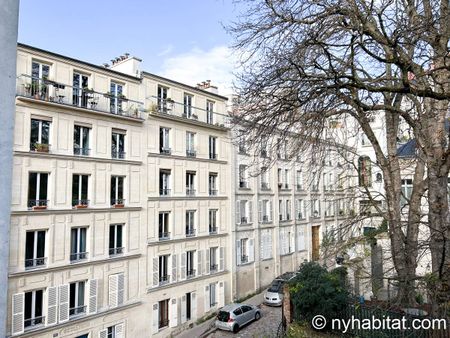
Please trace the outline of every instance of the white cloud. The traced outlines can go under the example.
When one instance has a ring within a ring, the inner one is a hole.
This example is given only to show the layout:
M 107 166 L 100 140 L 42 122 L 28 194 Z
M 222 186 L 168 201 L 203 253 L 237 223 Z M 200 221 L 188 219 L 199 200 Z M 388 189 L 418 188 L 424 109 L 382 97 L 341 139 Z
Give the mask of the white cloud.
M 208 50 L 203 50 L 199 48 L 194 48 L 188 52 L 167 58 L 163 64 L 161 73 L 165 77 L 190 85 L 194 86 L 198 83 L 207 80 L 211 80 L 211 83 L 219 88 L 219 94 L 227 95 L 232 93 L 232 87 L 234 64 L 234 59 L 229 48 L 225 46 L 218 46 Z
M 170 53 L 174 48 L 174 46 L 170 44 L 166 46 L 156 55 L 159 56 L 164 56 Z

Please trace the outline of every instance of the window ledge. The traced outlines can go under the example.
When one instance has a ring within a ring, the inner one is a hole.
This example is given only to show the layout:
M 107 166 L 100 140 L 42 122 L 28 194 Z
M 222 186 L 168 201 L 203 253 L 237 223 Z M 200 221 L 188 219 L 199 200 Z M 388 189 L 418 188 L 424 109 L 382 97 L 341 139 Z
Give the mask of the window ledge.
M 11 211 L 11 215 L 32 215 L 37 214 L 35 215 L 50 214 L 62 214 L 73 213 L 77 214 L 81 213 L 100 212 L 109 212 L 132 211 L 138 211 L 142 210 L 142 207 L 137 207 L 125 206 L 122 208 L 116 208 L 112 207 L 106 208 L 95 208 L 91 207 L 80 209 L 76 209 L 72 208 L 68 209 L 51 209 L 51 208 L 43 210 L 23 210 Z

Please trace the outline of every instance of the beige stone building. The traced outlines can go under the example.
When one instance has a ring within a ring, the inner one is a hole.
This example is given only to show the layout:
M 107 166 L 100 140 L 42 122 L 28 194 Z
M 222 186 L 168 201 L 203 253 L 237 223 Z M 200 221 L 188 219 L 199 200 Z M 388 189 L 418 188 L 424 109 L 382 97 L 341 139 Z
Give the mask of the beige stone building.
M 127 55 L 117 58 L 111 66 L 98 66 L 19 43 L 17 59 L 17 84 L 11 229 L 11 241 L 8 296 L 8 331 L 11 336 L 32 337 L 134 337 L 167 336 L 229 301 L 231 292 L 230 209 L 230 171 L 231 149 L 224 115 L 226 99 L 208 90 L 191 87 L 140 71 L 140 60 Z

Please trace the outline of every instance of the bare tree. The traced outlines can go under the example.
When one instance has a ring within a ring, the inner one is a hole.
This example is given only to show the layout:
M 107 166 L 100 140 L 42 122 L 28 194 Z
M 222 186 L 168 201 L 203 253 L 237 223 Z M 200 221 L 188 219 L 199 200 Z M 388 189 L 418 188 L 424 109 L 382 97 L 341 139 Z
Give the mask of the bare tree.
M 323 140 L 326 136 L 325 127 L 331 118 L 344 120 L 347 126 L 357 125 L 370 142 L 384 177 L 385 198 L 387 206 L 382 215 L 388 222 L 392 258 L 399 284 L 399 303 L 406 305 L 415 305 L 413 289 L 418 277 L 416 273 L 419 245 L 419 229 L 424 220 L 420 204 L 425 197 L 429 201 L 425 224 L 429 227 L 430 237 L 427 243 L 432 259 L 432 272 L 437 299 L 434 310 L 437 314 L 439 306 L 448 302 L 450 293 L 450 226 L 447 185 L 450 163 L 449 135 L 447 128 L 450 94 L 450 66 L 449 47 L 450 29 L 449 2 L 445 0 L 381 0 L 377 1 L 359 0 L 249 0 L 243 2 L 247 9 L 228 30 L 235 36 L 235 49 L 241 53 L 242 70 L 238 75 L 237 86 L 241 104 L 234 114 L 239 123 L 257 132 L 245 133 L 254 145 L 275 131 L 287 134 L 293 131 L 299 135 L 295 151 L 299 151 L 306 147 L 306 140 Z M 414 179 L 407 217 L 402 217 L 401 162 L 397 152 L 399 132 L 406 125 L 415 141 L 417 153 L 414 163 Z M 375 115 L 384 119 L 384 138 L 379 139 L 369 121 Z

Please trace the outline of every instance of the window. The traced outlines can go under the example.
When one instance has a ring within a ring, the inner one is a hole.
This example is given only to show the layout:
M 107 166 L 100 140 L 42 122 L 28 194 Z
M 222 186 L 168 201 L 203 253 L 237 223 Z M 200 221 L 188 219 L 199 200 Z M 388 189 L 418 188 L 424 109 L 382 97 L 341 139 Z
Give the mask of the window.
M 245 131 L 240 131 L 240 136 L 238 138 L 238 150 L 240 154 L 245 154 L 247 153 L 246 148 L 247 150 L 245 139 L 245 134 L 244 136 Z
M 159 215 L 159 240 L 166 240 L 170 239 L 169 222 L 169 217 L 170 213 L 168 212 L 160 212 Z
M 335 202 L 332 200 L 328 200 L 326 201 L 325 202 L 326 207 L 325 212 L 325 217 L 333 217 L 335 214 Z
M 217 187 L 217 173 L 209 173 L 209 180 L 208 178 L 209 186 L 209 195 L 212 196 L 217 196 L 218 192 Z
M 316 199 L 312 199 L 314 200 L 311 200 L 311 216 L 315 218 L 319 218 L 321 213 L 320 208 L 320 201 Z
M 196 115 L 193 114 L 193 108 L 192 106 L 193 96 L 188 94 L 184 94 L 184 113 L 183 117 L 192 118 L 196 118 Z
M 195 265 L 195 261 L 194 258 L 195 254 L 195 250 L 191 250 L 186 252 L 186 272 L 187 278 L 190 278 L 195 277 L 196 270 L 194 269 Z
M 27 328 L 39 325 L 45 323 L 45 318 L 43 315 L 43 296 L 44 290 L 33 290 L 35 291 L 26 292 L 25 295 L 24 323 L 24 327 Z
M 114 225 L 110 225 L 109 238 L 109 254 L 112 255 L 122 254 L 124 250 L 123 243 L 123 224 L 112 224 Z
M 376 173 L 376 181 L 377 183 L 381 183 L 382 181 L 382 174 L 380 173 Z
M 320 180 L 320 175 L 315 171 L 313 171 L 311 177 L 312 187 L 312 191 L 317 191 L 319 190 Z
M 111 82 L 110 87 L 110 112 L 114 114 L 121 114 L 123 110 L 122 109 L 122 104 L 124 100 L 123 90 L 123 86 L 120 84 L 113 82 Z
M 284 218 L 284 214 L 285 212 L 284 207 L 283 200 L 279 200 L 278 211 L 279 209 L 279 220 L 281 221 L 285 220 Z
M 285 255 L 290 253 L 294 251 L 294 246 L 293 242 L 294 238 L 289 230 L 290 229 L 280 229 L 280 255 Z
M 238 265 L 244 264 L 246 263 L 253 262 L 254 260 L 254 241 L 252 238 L 248 239 L 249 238 L 242 238 L 244 239 L 237 240 L 236 244 L 237 264 Z
M 50 146 L 49 142 L 50 138 L 50 126 L 51 122 L 43 120 L 31 119 L 30 145 L 30 150 L 32 151 L 45 152 L 49 152 L 49 148 Z
M 158 111 L 161 112 L 166 113 L 168 109 L 166 100 L 168 95 L 168 88 L 162 86 L 158 86 L 157 99 Z
M 111 326 L 109 327 L 105 330 L 100 331 L 100 333 L 99 337 L 114 338 L 124 337 L 124 325 L 122 324 L 116 324 L 118 325 Z M 105 332 L 105 336 L 102 335 L 102 332 Z
M 123 207 L 124 205 L 124 201 L 125 201 L 123 197 L 124 193 L 124 177 L 122 176 L 111 176 L 111 205 L 115 206 L 116 207 Z
M 159 180 L 160 190 L 160 196 L 170 196 L 170 178 L 171 174 L 170 170 L 167 170 L 163 169 L 165 170 L 160 170 Z
M 304 201 L 301 199 L 297 199 L 296 202 L 296 219 L 299 220 L 305 219 L 306 215 L 306 211 L 304 205 Z
M 195 133 L 189 132 L 188 132 L 186 134 L 186 156 L 191 157 L 196 157 L 195 144 Z
M 207 101 L 206 106 L 206 111 L 207 123 L 212 124 L 214 124 L 214 102 L 210 101 Z
M 90 132 L 91 128 L 75 125 L 74 128 L 74 155 L 89 156 L 90 154 L 89 144 L 89 140 Z
M 45 247 L 46 230 L 38 230 L 36 231 L 30 231 L 26 232 L 25 262 L 25 268 L 29 269 L 46 266 Z
M 69 316 L 74 316 L 86 313 L 85 296 L 85 281 L 80 281 L 78 282 L 70 283 L 69 287 L 70 289 L 69 312 Z
M 253 210 L 252 209 L 252 201 L 243 200 L 239 200 L 238 199 L 236 208 L 237 218 L 236 222 L 239 224 L 246 225 L 244 224 L 249 224 L 253 221 L 252 214 Z
M 245 189 L 249 187 L 248 185 L 247 176 L 247 167 L 248 166 L 240 164 L 242 165 L 239 165 L 239 187 Z
M 303 174 L 301 170 L 297 170 L 296 173 L 296 187 L 297 191 L 299 191 L 303 190 Z
M 123 133 L 116 132 L 112 132 L 112 158 L 117 159 L 124 159 L 125 157 L 125 134 Z
M 211 136 L 209 136 L 209 159 L 217 160 L 216 145 L 216 139 L 218 138 Z
M 86 249 L 87 245 L 87 227 L 77 227 L 71 229 L 71 248 L 70 259 L 73 263 L 73 261 L 78 261 L 86 259 L 88 254 Z
M 160 153 L 169 155 L 171 154 L 170 141 L 169 134 L 170 136 L 170 130 L 169 128 L 161 127 L 160 130 Z
M 272 201 L 268 200 L 263 200 L 258 203 L 260 203 L 259 208 L 259 218 L 262 223 L 268 223 L 272 221 L 272 213 L 273 215 L 272 206 Z
M 79 208 L 83 208 L 87 207 L 89 203 L 88 196 L 88 182 L 89 176 L 85 175 L 73 174 L 72 193 L 72 206 Z
M 401 182 L 401 190 L 402 194 L 401 198 L 401 202 L 400 202 L 402 207 L 409 203 L 409 200 L 411 196 L 413 188 L 413 180 L 411 179 L 402 179 Z
M 186 218 L 185 231 L 186 237 L 191 237 L 195 236 L 195 211 L 191 210 L 187 211 L 186 212 Z
M 34 209 L 45 209 L 48 204 L 47 196 L 48 182 L 48 173 L 42 173 L 30 172 L 29 175 L 28 200 L 28 207 Z
M 261 254 L 261 259 L 268 259 L 272 258 L 272 236 L 271 231 L 270 229 L 266 229 L 261 231 L 261 249 L 260 256 Z
M 89 100 L 90 100 L 90 95 L 91 93 L 88 88 L 88 76 L 86 75 L 81 74 L 77 73 L 73 73 L 73 86 L 72 103 L 73 105 L 86 108 Z
M 269 184 L 269 175 L 268 168 L 266 167 L 262 167 L 261 170 L 260 178 L 261 184 L 261 189 L 264 190 L 268 190 L 270 189 Z
M 215 306 L 217 304 L 216 293 L 216 283 L 211 283 L 209 289 L 210 308 Z
M 371 162 L 370 158 L 366 156 L 360 156 L 358 160 L 358 170 L 359 186 L 364 187 L 371 187 L 372 185 L 372 179 Z
M 284 171 L 283 182 L 284 180 L 284 187 L 285 189 L 289 189 L 289 171 L 290 170 L 286 169 Z
M 267 140 L 266 140 L 260 145 L 261 149 L 260 151 L 260 155 L 262 158 L 266 158 L 268 157 L 267 144 Z
M 195 196 L 196 191 L 195 188 L 195 179 L 196 173 L 194 172 L 186 172 L 186 196 Z
M 210 209 L 209 212 L 209 233 L 212 234 L 216 234 L 218 229 L 217 226 L 217 210 L 215 209 Z
M 48 85 L 46 81 L 49 77 L 50 70 L 50 66 L 33 60 L 32 65 L 32 71 L 31 88 L 32 92 L 31 93 L 35 98 L 44 99 L 48 98 Z
M 161 255 L 163 256 L 159 256 L 159 285 L 161 285 L 169 283 L 169 277 L 168 272 L 169 266 L 168 268 L 169 259 L 169 255 Z
M 186 314 L 186 320 L 188 321 L 192 319 L 192 293 L 188 292 L 190 293 L 186 293 L 185 298 L 186 296 L 186 310 L 185 308 Z
M 360 215 L 365 216 L 375 215 L 379 215 L 379 211 L 382 207 L 382 202 L 380 201 L 372 200 L 361 200 L 360 202 L 359 200 Z
M 217 256 L 218 247 L 211 247 L 209 250 L 210 273 L 214 273 L 218 271 Z
M 291 220 L 291 202 L 290 200 L 286 200 L 285 202 L 286 206 L 286 210 L 285 208 L 286 214 L 286 220 Z
M 159 301 L 158 319 L 158 328 L 161 329 L 168 326 L 169 324 L 169 298 L 165 300 Z

